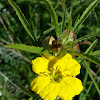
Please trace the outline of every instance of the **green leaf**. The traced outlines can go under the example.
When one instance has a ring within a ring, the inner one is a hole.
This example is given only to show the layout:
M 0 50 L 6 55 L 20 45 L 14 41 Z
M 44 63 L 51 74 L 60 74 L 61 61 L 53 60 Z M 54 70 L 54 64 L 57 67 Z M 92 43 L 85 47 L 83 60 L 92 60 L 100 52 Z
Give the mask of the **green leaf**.
M 93 96 L 96 91 L 96 89 L 95 89 L 96 87 L 93 88 L 93 82 L 91 82 L 91 84 L 89 86 L 86 92 L 85 95 L 87 94 L 90 93 L 91 96 Z M 94 81 L 96 81 L 96 80 L 98 76 L 97 75 L 99 74 L 100 71 L 100 66 L 97 71 L 94 77 Z M 96 84 L 98 85 L 99 88 L 99 85 L 100 85 L 100 80 L 98 79 Z M 83 100 L 86 100 L 85 96 L 83 97 L 84 98 Z M 91 88 L 92 88 L 92 91 L 91 91 Z M 86 65 L 87 66 L 87 65 Z M 86 68 L 87 68 L 87 67 Z M 98 90 L 97 90 L 98 91 Z M 100 92 L 100 91 L 99 92 Z M 92 93 L 92 94 L 91 93 Z M 92 98 L 92 97 L 91 97 Z M 81 100 L 81 99 L 80 100 Z
M 86 7 L 86 9 L 83 13 L 79 20 L 78 21 L 75 25 L 74 28 L 74 32 L 76 32 L 78 28 L 86 19 L 91 12 L 96 6 L 98 4 L 99 0 L 94 0 L 88 7 L 87 9 Z
M 10 4 L 14 9 L 15 10 L 17 15 L 23 26 L 27 32 L 34 41 L 36 41 L 34 36 L 32 36 L 32 31 L 30 25 L 23 14 L 20 9 L 17 5 L 13 0 L 8 0 Z
M 59 38 L 60 32 L 58 21 L 58 17 L 50 1 L 48 0 L 42 0 L 46 3 L 48 10 L 49 8 L 49 11 L 53 19 L 56 33 L 57 38 L 59 39 L 60 37 Z
M 97 91 L 99 95 L 100 98 L 100 88 L 99 90 L 100 84 L 100 79 L 99 77 L 96 83 L 98 87 L 98 91 L 96 87 L 92 87 L 91 85 L 92 91 L 91 89 L 90 93 L 92 99 L 93 97 L 96 93 Z M 96 80 L 96 79 L 95 78 L 95 80 Z
M 64 9 L 62 22 L 61 25 L 61 33 L 64 31 L 66 23 L 66 6 Z
M 27 45 L 23 44 L 9 44 L 11 45 L 7 45 L 4 47 L 8 48 L 21 50 L 32 53 L 40 54 L 42 52 L 43 48 L 32 46 Z
M 30 98 L 29 99 L 29 100 L 33 100 L 33 97 L 32 97 Z
M 89 47 L 85 52 L 85 54 L 89 53 L 93 50 L 96 45 L 98 41 L 97 38 Z
M 58 0 L 57 4 L 56 4 L 54 9 L 57 9 L 61 4 L 60 0 L 59 2 Z
M 100 66 L 100 61 L 97 57 L 87 54 L 82 54 L 76 53 L 72 53 L 72 55 L 79 56 L 88 60 L 93 63 L 98 64 L 96 65 Z
M 43 32 L 44 36 L 45 35 L 49 33 L 55 29 L 55 27 L 53 26 Z
M 48 29 L 43 32 L 44 36 L 45 35 L 49 33 L 55 29 L 54 25 L 53 25 Z M 61 21 L 59 24 L 59 27 L 62 23 Z M 67 22 L 66 20 L 65 25 Z
M 85 54 L 91 53 L 91 52 L 94 48 L 96 45 L 98 41 L 99 40 L 95 40 L 89 47 L 85 52 Z M 83 59 L 78 62 L 81 63 L 82 63 L 84 59 Z M 76 58 L 79 59 L 80 59 L 80 57 Z
M 71 14 L 68 19 L 68 27 L 66 35 L 64 39 L 65 40 L 67 40 L 69 37 L 71 31 L 72 25 L 72 21 Z
M 90 53 L 91 55 L 100 56 L 100 50 L 96 51 Z
M 92 75 L 89 71 L 88 69 L 88 73 L 96 89 L 100 97 L 100 91 L 98 86 L 95 80 Z M 86 62 L 86 66 L 89 67 L 87 63 Z
M 24 92 L 26 94 L 31 97 L 33 97 L 33 94 L 24 87 L 21 85 L 17 85 L 19 84 L 15 83 L 11 80 L 3 73 L 0 71 L 0 76 L 2 76 L 7 82 L 6 86 L 7 85 L 9 81 L 10 85 L 11 83 L 13 87 L 14 86 L 15 89 L 16 87 L 16 90 L 20 90 Z
M 16 83 L 16 85 L 20 87 L 20 89 L 24 91 L 28 96 L 33 97 L 34 95 L 23 86 L 20 84 Z
M 80 42 L 84 40 L 90 39 L 98 34 L 94 33 L 96 34 L 92 33 L 88 35 L 86 35 L 75 40 L 76 44 L 78 42 Z

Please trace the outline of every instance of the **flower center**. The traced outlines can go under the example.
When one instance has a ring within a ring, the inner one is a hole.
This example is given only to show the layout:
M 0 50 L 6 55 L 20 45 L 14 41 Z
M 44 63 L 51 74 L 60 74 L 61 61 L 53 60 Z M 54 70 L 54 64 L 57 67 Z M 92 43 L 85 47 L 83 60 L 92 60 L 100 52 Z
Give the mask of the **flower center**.
M 61 73 L 61 71 L 57 70 L 53 70 L 52 73 L 52 77 L 55 82 L 59 82 L 62 78 L 63 77 Z

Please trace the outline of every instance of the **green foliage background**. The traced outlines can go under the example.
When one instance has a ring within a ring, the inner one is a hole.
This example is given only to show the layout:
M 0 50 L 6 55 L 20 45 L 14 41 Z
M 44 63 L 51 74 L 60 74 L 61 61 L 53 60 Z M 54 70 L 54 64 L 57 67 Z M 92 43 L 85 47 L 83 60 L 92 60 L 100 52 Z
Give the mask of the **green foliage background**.
M 34 72 L 32 72 L 31 67 L 31 60 L 37 57 L 42 55 L 38 52 L 42 52 L 42 47 L 41 42 L 48 36 L 54 36 L 56 39 L 56 34 L 54 28 L 55 30 L 53 23 L 54 22 L 52 17 L 51 17 L 49 12 L 45 4 L 42 0 L 14 0 L 21 10 L 29 23 L 32 30 L 31 32 L 32 36 L 36 37 L 37 42 L 34 42 L 30 36 L 27 33 L 23 27 L 23 26 L 19 20 L 14 10 L 8 2 L 8 0 L 0 0 L 0 91 L 2 92 L 2 96 L 0 96 L 0 100 L 27 100 L 32 97 L 33 99 L 34 100 L 41 100 L 41 98 L 36 94 L 30 90 L 30 83 L 34 78 L 36 76 Z M 100 4 L 98 4 L 94 10 L 90 13 L 88 17 L 84 22 L 84 23 L 80 25 L 78 29 L 75 33 L 77 39 L 76 42 L 84 42 L 88 41 L 88 43 L 84 44 L 80 44 L 80 48 L 81 52 L 86 54 L 90 52 L 87 51 L 86 53 L 86 49 L 95 42 L 95 46 L 94 44 L 91 51 L 96 51 L 91 53 L 100 59 L 100 8 Z M 81 73 L 78 77 L 82 80 L 84 88 L 84 89 L 79 96 L 77 96 L 72 100 L 99 100 L 100 98 L 100 70 L 99 66 L 89 62 L 85 59 L 81 64 L 82 66 Z M 60 25 L 63 18 L 64 7 L 66 7 L 67 14 L 65 15 L 66 22 L 64 21 L 66 25 L 65 27 L 67 27 L 69 23 L 69 15 L 71 15 L 72 22 L 72 26 L 74 27 L 78 21 L 78 20 L 87 7 L 88 7 L 93 0 L 66 0 L 65 5 L 64 5 L 60 2 L 64 0 L 50 0 L 58 16 L 58 20 Z M 15 44 L 13 43 L 20 44 L 25 44 L 30 45 L 37 46 L 41 47 L 41 50 L 37 48 L 37 52 L 33 50 L 33 53 L 30 53 L 23 51 L 11 49 L 6 48 L 5 45 L 11 44 Z M 99 60 L 98 59 L 98 64 L 100 64 Z M 77 58 L 78 61 L 81 58 Z M 98 43 L 97 41 L 96 39 L 98 39 Z

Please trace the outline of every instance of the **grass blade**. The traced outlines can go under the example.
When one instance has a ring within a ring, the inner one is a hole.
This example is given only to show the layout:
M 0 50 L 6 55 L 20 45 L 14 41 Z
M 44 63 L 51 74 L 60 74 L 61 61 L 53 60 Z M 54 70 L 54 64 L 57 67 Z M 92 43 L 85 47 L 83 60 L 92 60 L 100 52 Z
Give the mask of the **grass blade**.
M 76 32 L 78 28 L 86 19 L 91 12 L 96 6 L 98 4 L 99 0 L 94 0 L 83 13 L 79 20 L 78 21 L 75 25 L 74 28 L 74 32 Z
M 34 41 L 36 41 L 34 36 L 32 36 L 31 32 L 32 34 L 32 32 L 31 28 L 28 22 L 23 14 L 20 9 L 17 5 L 13 0 L 8 0 L 10 4 L 14 9 L 15 10 L 17 15 L 23 26 L 27 32 Z
M 21 50 L 32 53 L 40 54 L 42 52 L 43 48 L 32 46 L 27 45 L 23 44 L 9 44 L 11 45 L 6 45 L 6 48 L 16 49 Z

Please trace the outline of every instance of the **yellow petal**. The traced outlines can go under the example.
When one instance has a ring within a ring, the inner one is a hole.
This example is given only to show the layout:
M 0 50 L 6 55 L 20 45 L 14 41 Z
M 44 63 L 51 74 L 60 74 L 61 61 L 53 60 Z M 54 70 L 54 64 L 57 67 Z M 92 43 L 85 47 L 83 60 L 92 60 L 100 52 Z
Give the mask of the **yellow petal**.
M 78 76 L 76 75 L 80 74 L 81 65 L 74 59 L 72 59 L 72 64 L 69 64 L 69 66 L 71 66 L 70 70 L 72 74 L 72 76 Z
M 72 99 L 75 95 L 79 95 L 80 93 L 83 89 L 82 83 L 81 82 L 78 78 L 72 77 L 66 77 L 65 79 L 64 77 L 59 86 L 59 91 L 58 95 L 61 99 L 62 97 L 62 100 L 72 100 Z
M 42 88 L 43 89 L 50 83 L 50 79 L 47 77 L 43 75 L 44 76 L 39 76 L 37 77 L 32 81 L 30 87 L 31 85 L 31 90 L 37 92 L 38 94 L 41 90 L 42 92 Z M 42 84 L 42 85 L 41 86 L 41 84 Z
M 70 71 L 72 76 L 75 76 L 79 74 L 80 72 L 81 67 L 80 64 L 75 60 L 71 58 L 73 57 L 69 54 L 66 54 L 65 56 L 58 60 L 58 61 L 54 66 L 55 69 L 59 69 L 62 73 L 63 71 L 67 72 Z M 67 74 L 68 73 L 66 73 L 66 74 Z
M 48 72 L 48 66 L 49 60 L 43 57 L 37 57 L 36 59 L 32 60 L 32 69 L 35 73 L 40 74 L 47 72 Z
M 55 84 L 57 83 L 53 83 L 51 82 L 49 77 L 45 76 L 39 76 L 35 78 L 31 83 L 31 90 L 34 91 L 40 95 L 43 100 L 55 100 L 57 96 L 58 92 L 58 88 L 60 88 Z

